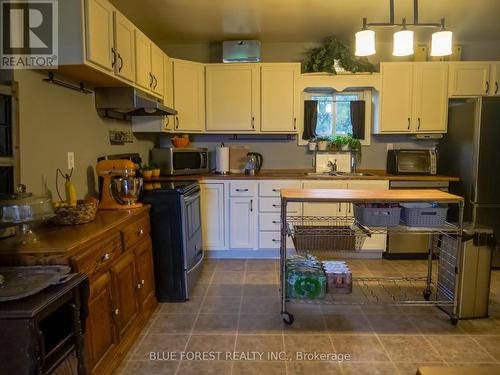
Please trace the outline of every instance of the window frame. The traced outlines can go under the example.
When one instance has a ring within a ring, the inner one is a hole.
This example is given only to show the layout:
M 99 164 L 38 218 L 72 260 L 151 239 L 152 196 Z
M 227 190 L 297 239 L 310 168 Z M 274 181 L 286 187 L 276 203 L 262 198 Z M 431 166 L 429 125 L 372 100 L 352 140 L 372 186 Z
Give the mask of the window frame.
M 359 100 L 363 100 L 366 102 L 365 123 L 365 139 L 360 141 L 362 145 L 367 146 L 371 144 L 372 111 L 372 91 L 364 89 L 363 90 L 339 91 L 329 88 L 309 88 L 302 92 L 301 109 L 301 115 L 299 123 L 298 145 L 307 145 L 309 140 L 303 140 L 302 135 L 304 127 L 303 112 L 303 104 L 305 100 L 312 100 L 312 97 L 317 96 L 346 95 L 358 95 Z M 333 129 L 333 134 L 336 135 L 336 129 Z
M 19 135 L 19 128 L 18 97 L 18 83 L 13 81 L 11 86 L 4 85 L 0 85 L 0 94 L 4 95 L 11 96 L 11 120 L 12 142 L 12 157 L 0 157 L 0 166 L 13 167 L 13 188 L 20 183 L 20 158 Z

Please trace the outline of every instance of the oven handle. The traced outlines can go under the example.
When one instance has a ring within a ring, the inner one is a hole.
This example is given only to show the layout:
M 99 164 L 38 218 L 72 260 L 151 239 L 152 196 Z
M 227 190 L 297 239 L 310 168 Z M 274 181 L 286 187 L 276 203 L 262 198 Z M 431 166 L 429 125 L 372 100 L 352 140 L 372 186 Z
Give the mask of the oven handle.
M 208 155 L 203 152 L 200 152 L 201 158 L 201 162 L 200 169 L 207 168 L 208 166 Z
M 190 192 L 189 193 L 188 195 L 184 195 L 184 201 L 187 205 L 188 204 L 195 200 L 200 198 L 200 194 L 201 192 L 199 187 L 195 188 L 197 189 L 193 189 L 194 193 Z

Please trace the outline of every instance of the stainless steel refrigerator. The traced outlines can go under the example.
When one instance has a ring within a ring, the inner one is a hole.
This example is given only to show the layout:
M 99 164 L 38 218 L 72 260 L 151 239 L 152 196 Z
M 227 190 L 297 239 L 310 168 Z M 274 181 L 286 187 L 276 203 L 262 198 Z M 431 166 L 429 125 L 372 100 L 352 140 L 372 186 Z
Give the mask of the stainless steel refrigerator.
M 497 239 L 500 239 L 500 97 L 484 97 L 480 98 L 455 100 L 450 101 L 448 120 L 448 131 L 439 144 L 439 173 L 460 177 L 460 182 L 450 184 L 450 192 L 464 197 L 465 201 L 464 220 L 473 224 L 487 226 L 493 228 Z M 493 266 L 500 267 L 500 260 L 499 251 L 495 251 Z

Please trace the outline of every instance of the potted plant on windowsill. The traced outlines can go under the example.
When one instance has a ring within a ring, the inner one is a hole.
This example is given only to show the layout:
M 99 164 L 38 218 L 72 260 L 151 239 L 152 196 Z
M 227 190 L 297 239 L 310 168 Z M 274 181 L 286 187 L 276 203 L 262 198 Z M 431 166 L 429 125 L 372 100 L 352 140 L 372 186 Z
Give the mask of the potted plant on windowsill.
M 317 146 L 317 142 L 316 142 L 315 138 L 311 138 L 308 142 L 308 150 L 311 151 L 315 151 Z
M 315 142 L 317 143 L 318 149 L 318 150 L 323 151 L 328 150 L 329 147 L 331 143 L 331 141 L 330 137 L 326 136 L 319 136 L 315 138 Z
M 350 137 L 348 136 L 336 136 L 333 141 L 333 142 L 337 147 L 340 150 L 345 151 L 349 151 L 350 149 Z
M 152 178 L 152 174 L 153 172 L 151 166 L 150 166 L 147 164 L 143 164 L 141 167 L 141 173 L 144 179 L 150 179 Z

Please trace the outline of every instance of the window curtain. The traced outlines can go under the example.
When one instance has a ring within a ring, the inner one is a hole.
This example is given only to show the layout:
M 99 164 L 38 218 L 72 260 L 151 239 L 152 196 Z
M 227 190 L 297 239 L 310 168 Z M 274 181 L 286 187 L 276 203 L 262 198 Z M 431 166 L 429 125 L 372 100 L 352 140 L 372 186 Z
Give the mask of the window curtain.
M 359 100 L 357 101 L 350 101 L 350 114 L 353 133 L 352 134 L 353 138 L 363 140 L 365 137 L 365 100 Z
M 314 100 L 304 100 L 304 128 L 302 136 L 302 140 L 308 140 L 316 136 L 317 115 L 318 107 L 318 101 Z

